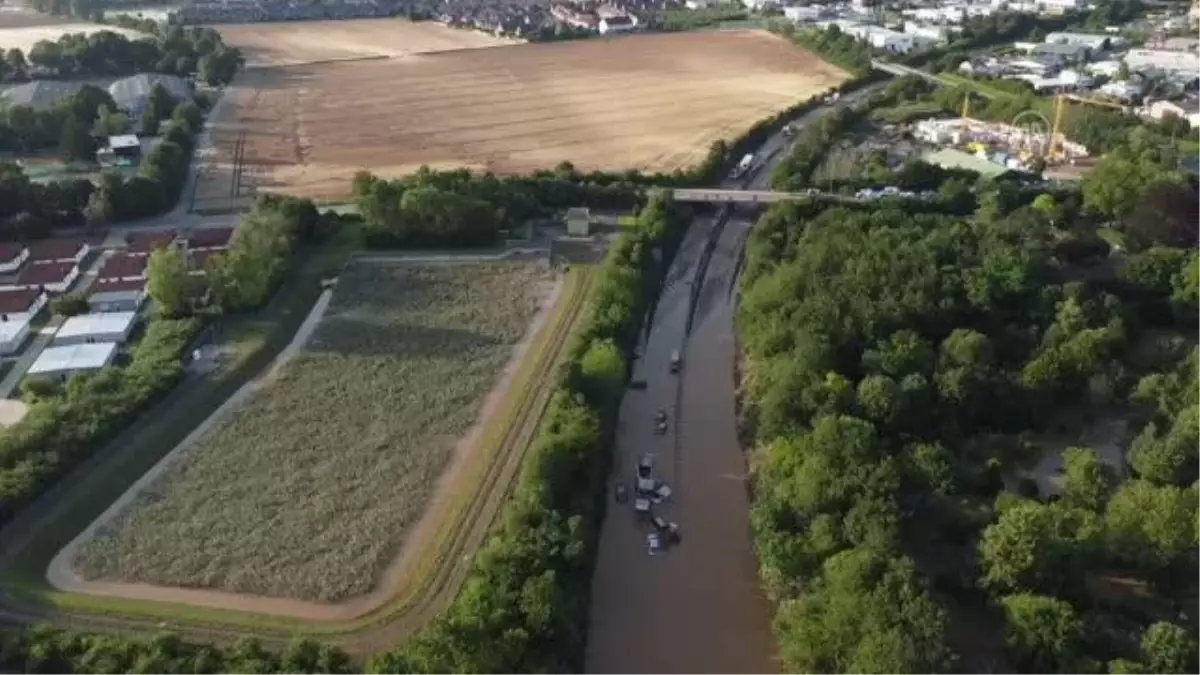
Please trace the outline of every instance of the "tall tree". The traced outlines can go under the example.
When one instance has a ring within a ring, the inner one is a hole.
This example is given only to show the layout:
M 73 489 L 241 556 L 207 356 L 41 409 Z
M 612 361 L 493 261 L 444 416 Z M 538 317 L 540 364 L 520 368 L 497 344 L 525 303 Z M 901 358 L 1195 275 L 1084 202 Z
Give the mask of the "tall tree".
M 157 249 L 150 254 L 146 270 L 148 295 L 165 316 L 179 316 L 187 312 L 189 306 L 191 283 L 186 263 L 180 250 L 173 248 Z

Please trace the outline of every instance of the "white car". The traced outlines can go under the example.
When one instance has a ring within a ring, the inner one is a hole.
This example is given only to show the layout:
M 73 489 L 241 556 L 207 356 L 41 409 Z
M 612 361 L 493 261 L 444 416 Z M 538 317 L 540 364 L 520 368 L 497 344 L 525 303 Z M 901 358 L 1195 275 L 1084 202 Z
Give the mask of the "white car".
M 650 500 L 643 498 L 638 498 L 634 500 L 634 511 L 640 515 L 648 515 L 650 511 Z
M 661 544 L 659 535 L 656 533 L 649 533 L 647 537 L 648 555 L 657 555 L 661 549 Z

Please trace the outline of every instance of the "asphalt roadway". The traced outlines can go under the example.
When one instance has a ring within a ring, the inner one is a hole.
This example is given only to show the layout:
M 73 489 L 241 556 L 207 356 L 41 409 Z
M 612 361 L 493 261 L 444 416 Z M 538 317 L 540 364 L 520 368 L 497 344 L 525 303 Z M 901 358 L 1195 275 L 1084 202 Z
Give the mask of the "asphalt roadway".
M 601 533 L 592 589 L 586 671 L 600 673 L 766 673 L 780 670 L 770 625 L 772 610 L 761 590 L 750 532 L 745 457 L 737 439 L 734 370 L 736 351 L 733 322 L 742 249 L 756 213 L 736 211 L 721 229 L 705 268 L 702 252 L 715 224 L 712 217 L 699 218 L 691 225 L 671 270 L 631 377 L 646 382 L 645 390 L 629 389 L 621 405 L 611 484 L 624 483 L 631 501 L 617 504 L 610 487 L 608 511 Z M 632 510 L 636 465 L 644 454 L 654 457 L 654 477 L 672 487 L 671 498 L 653 508 L 654 514 L 679 524 L 681 540 L 650 556 L 646 536 L 655 529 Z M 748 178 L 722 183 L 724 189 L 768 189 L 770 173 L 792 140 L 777 133 L 759 148 L 757 165 Z M 814 122 L 835 109 L 853 104 L 886 85 L 881 83 L 842 97 L 836 106 L 821 106 L 793 122 L 798 127 Z M 655 434 L 653 417 L 659 408 L 666 410 L 671 422 L 665 435 Z M 684 363 L 678 376 L 669 372 L 672 351 L 679 350 Z M 693 284 L 700 283 L 694 309 L 690 306 Z M 687 333 L 688 315 L 693 312 L 691 334 Z

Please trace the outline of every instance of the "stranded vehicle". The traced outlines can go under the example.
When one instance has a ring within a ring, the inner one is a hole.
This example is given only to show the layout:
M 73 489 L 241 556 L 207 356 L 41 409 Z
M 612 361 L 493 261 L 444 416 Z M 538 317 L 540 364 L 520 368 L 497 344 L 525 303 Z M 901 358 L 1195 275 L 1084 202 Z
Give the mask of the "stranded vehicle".
M 625 503 L 628 499 L 627 489 L 624 483 L 618 483 L 615 487 L 615 499 L 617 503 Z
M 661 549 L 661 543 L 659 535 L 655 533 L 651 533 L 647 535 L 648 555 L 657 555 Z

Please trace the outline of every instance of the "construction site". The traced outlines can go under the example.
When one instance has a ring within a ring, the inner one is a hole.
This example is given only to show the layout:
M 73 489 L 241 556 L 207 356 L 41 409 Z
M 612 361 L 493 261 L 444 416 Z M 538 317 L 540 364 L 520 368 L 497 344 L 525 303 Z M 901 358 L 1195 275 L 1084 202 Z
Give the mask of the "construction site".
M 912 135 L 916 140 L 947 149 L 956 149 L 1009 170 L 1038 170 L 1063 166 L 1073 166 L 1088 160 L 1092 156 L 1086 146 L 1068 139 L 1063 131 L 1065 118 L 1072 103 L 1089 104 L 1120 109 L 1118 105 L 1068 94 L 1060 94 L 1054 100 L 1052 121 L 1035 109 L 1020 112 L 1010 123 L 987 121 L 971 118 L 969 101 L 964 101 L 961 116 L 953 119 L 928 119 L 917 122 L 912 129 Z

